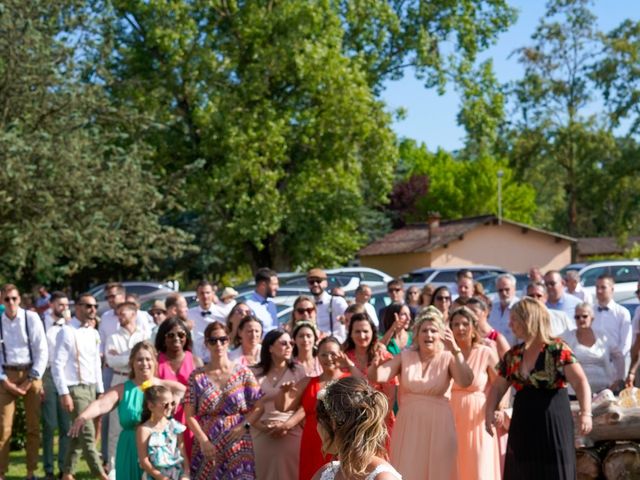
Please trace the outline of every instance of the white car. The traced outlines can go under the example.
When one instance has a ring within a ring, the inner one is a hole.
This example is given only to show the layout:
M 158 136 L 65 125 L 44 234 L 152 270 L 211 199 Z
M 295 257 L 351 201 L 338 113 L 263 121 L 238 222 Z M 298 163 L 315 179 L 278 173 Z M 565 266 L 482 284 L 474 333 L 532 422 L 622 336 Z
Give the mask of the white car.
M 612 275 L 615 281 L 614 294 L 614 300 L 619 301 L 631 297 L 635 294 L 640 276 L 640 261 L 636 260 L 623 260 L 619 261 L 611 261 L 592 263 L 585 266 L 579 272 L 581 280 L 584 290 L 590 293 L 595 300 L 596 297 L 595 286 L 597 278 L 601 275 L 606 274 Z

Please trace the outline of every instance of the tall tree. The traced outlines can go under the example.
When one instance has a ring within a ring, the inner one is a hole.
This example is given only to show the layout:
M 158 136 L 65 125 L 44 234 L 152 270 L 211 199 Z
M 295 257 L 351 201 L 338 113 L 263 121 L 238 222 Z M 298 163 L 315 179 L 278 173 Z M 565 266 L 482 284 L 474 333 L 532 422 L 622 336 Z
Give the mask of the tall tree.
M 28 284 L 35 281 L 66 283 L 70 277 L 89 273 L 117 276 L 123 272 L 150 275 L 168 257 L 178 257 L 189 248 L 189 235 L 161 223 L 164 202 L 156 187 L 156 179 L 148 170 L 148 149 L 132 139 L 125 126 L 139 117 L 133 112 L 113 106 L 101 86 L 88 81 L 96 67 L 95 19 L 82 1 L 65 0 L 29 1 L 10 0 L 2 3 L 0 14 L 0 177 L 0 224 L 0 275 L 6 280 Z
M 441 43 L 453 40 L 461 52 L 451 56 L 452 60 L 471 59 L 511 22 L 513 13 L 503 0 L 437 2 L 369 0 L 333 1 L 206 1 L 114 0 L 113 47 L 115 54 L 112 70 L 120 80 L 112 92 L 122 101 L 131 102 L 154 118 L 158 125 L 145 138 L 156 150 L 155 165 L 170 176 L 187 177 L 184 203 L 193 211 L 206 259 L 202 268 L 224 270 L 244 261 L 252 266 L 269 265 L 282 269 L 310 264 L 329 265 L 346 261 L 366 239 L 378 207 L 386 201 L 398 155 L 388 113 L 376 96 L 384 80 L 399 77 L 407 66 L 414 66 L 429 86 L 442 84 L 448 66 Z

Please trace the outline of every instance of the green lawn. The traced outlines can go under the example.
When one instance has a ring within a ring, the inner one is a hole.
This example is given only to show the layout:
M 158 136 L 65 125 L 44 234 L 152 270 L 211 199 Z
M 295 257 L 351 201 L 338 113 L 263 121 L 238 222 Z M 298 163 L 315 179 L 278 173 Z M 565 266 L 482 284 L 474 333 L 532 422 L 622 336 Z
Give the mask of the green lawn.
M 24 448 L 23 450 L 11 452 L 10 457 L 10 466 L 6 476 L 6 480 L 23 480 L 26 476 L 26 456 Z M 90 480 L 93 479 L 86 463 L 83 459 L 79 460 L 77 472 L 75 478 L 78 480 Z M 41 459 L 40 459 L 36 475 L 40 478 L 44 478 L 44 472 Z M 55 451 L 57 455 L 57 445 Z M 55 474 L 58 473 L 56 468 Z

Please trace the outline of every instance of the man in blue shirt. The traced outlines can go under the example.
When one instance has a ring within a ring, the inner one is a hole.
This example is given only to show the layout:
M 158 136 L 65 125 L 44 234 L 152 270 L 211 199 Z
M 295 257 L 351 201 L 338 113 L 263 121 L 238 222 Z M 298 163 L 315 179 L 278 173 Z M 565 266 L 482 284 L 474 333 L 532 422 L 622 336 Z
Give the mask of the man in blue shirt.
M 569 319 L 573 319 L 575 314 L 575 308 L 581 301 L 580 299 L 570 294 L 565 291 L 565 283 L 559 271 L 552 270 L 547 272 L 544 277 L 544 283 L 547 289 L 548 299 L 545 305 L 550 309 L 559 310 L 564 312 Z
M 277 274 L 274 270 L 267 268 L 261 268 L 256 272 L 255 279 L 255 290 L 247 300 L 246 303 L 255 315 L 263 324 L 263 335 L 269 331 L 278 327 L 277 308 L 272 298 L 276 296 L 279 286 Z

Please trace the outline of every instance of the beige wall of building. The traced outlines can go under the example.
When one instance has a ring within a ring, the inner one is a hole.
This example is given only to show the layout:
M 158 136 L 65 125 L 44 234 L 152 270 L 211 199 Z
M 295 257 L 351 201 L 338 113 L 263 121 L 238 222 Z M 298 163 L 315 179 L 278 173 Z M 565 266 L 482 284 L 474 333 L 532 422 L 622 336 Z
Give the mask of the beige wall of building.
M 530 230 L 524 230 L 520 227 L 508 224 L 481 226 L 467 233 L 462 241 L 453 242 L 446 248 L 440 248 L 432 252 L 432 266 L 462 266 L 476 264 L 496 265 L 512 272 L 525 272 L 532 266 L 536 266 L 545 271 L 551 269 L 559 269 L 571 262 L 571 243 L 565 240 L 556 241 L 556 237 Z
M 416 253 L 410 253 L 406 254 L 385 255 L 363 256 L 360 258 L 362 266 L 379 269 L 387 273 L 392 276 L 397 277 L 410 271 L 420 268 L 430 266 L 431 256 L 429 253 L 414 254 Z
M 359 257 L 363 266 L 380 269 L 393 276 L 399 276 L 412 270 L 424 267 L 466 266 L 477 264 L 495 265 L 513 272 L 526 272 L 531 266 L 536 266 L 545 271 L 551 269 L 559 269 L 571 262 L 571 245 L 569 241 L 509 224 L 495 225 L 481 225 L 465 234 L 463 239 L 452 242 L 446 247 L 440 247 L 429 253 L 417 253 L 365 256 Z

